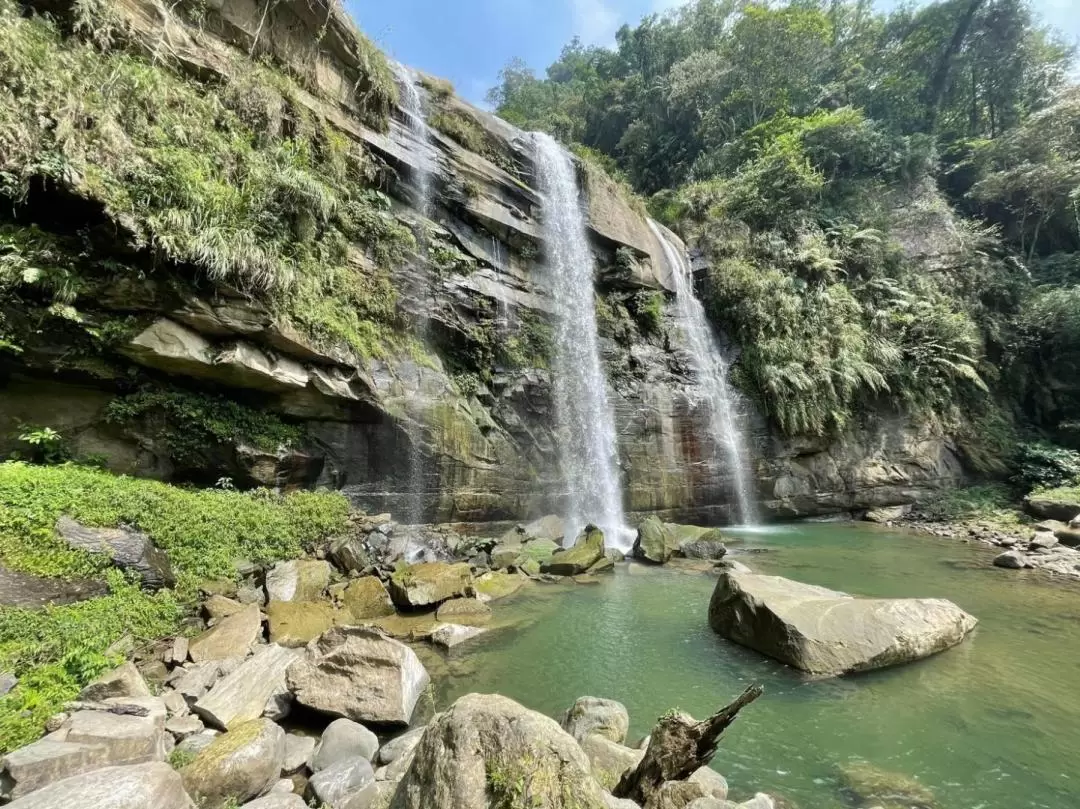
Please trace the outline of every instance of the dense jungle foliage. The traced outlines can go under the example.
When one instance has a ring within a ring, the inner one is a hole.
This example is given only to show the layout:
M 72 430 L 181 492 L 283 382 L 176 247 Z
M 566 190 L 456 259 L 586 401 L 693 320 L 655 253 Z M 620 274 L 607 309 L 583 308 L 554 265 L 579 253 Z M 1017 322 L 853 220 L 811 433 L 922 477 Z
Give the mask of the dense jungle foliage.
M 598 155 L 649 199 L 650 209 L 711 259 L 705 290 L 712 317 L 742 347 L 734 378 L 787 434 L 825 434 L 888 404 L 938 421 L 959 435 L 973 466 L 999 470 L 1019 431 L 1044 431 L 1057 440 L 1076 442 L 1080 408 L 1074 377 L 1080 352 L 1080 91 L 1071 81 L 1073 50 L 1035 19 L 1026 0 L 945 0 L 881 13 L 867 0 L 802 0 L 781 4 L 725 0 L 696 0 L 683 8 L 622 28 L 612 49 L 571 42 L 542 78 L 517 61 L 507 66 L 489 99 L 501 116 L 522 127 L 545 129 Z

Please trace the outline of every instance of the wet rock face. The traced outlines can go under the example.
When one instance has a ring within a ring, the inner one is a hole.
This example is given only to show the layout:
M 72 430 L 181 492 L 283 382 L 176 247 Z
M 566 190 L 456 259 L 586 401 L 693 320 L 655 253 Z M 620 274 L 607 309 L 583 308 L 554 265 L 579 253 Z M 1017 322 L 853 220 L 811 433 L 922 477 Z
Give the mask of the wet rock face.
M 807 672 L 823 676 L 834 676 L 911 662 L 945 650 L 961 642 L 978 621 L 950 602 L 940 599 L 878 599 L 860 598 L 775 576 L 729 572 L 719 578 L 709 608 L 709 625 L 722 636 Z

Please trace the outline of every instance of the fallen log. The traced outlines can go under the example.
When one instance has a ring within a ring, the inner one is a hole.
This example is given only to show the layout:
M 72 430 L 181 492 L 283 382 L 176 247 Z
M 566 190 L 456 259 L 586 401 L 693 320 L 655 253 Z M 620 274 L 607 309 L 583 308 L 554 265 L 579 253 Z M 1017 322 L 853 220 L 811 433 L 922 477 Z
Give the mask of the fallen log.
M 687 778 L 695 771 L 710 762 L 716 751 L 721 734 L 730 726 L 741 710 L 763 694 L 763 686 L 755 684 L 750 686 L 735 700 L 707 719 L 698 722 L 687 714 L 675 711 L 662 716 L 653 730 L 645 755 L 638 765 L 624 773 L 612 793 L 615 797 L 629 799 L 644 807 L 651 796 L 667 781 L 679 781 Z

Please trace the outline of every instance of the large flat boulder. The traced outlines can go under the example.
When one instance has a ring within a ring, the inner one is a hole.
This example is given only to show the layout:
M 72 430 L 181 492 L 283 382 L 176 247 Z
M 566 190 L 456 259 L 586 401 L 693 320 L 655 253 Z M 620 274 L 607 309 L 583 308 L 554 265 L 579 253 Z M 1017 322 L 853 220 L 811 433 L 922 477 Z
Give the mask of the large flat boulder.
M 203 809 L 217 809 L 231 800 L 241 804 L 248 800 L 267 794 L 278 781 L 285 756 L 285 731 L 268 719 L 258 719 L 236 726 L 233 730 L 218 737 L 198 754 L 195 759 L 181 770 L 184 787 Z
M 116 668 L 104 673 L 83 688 L 79 695 L 79 699 L 85 701 L 103 701 L 110 698 L 119 697 L 148 697 L 152 696 L 149 688 L 138 669 L 132 662 L 128 661 Z
M 435 605 L 450 599 L 467 595 L 472 583 L 471 569 L 468 563 L 427 562 L 416 564 L 403 564 L 396 569 L 390 580 L 390 594 L 395 605 L 404 608 L 414 608 Z
M 8 753 L 0 761 L 0 798 L 17 798 L 39 789 L 45 785 L 105 766 L 107 762 L 105 749 L 98 745 L 74 743 L 47 737 Z
M 338 622 L 341 616 L 329 601 L 271 601 L 266 608 L 269 642 L 291 648 L 303 647 Z
M 50 783 L 32 794 L 8 804 L 8 809 L 194 809 L 194 805 L 184 789 L 181 776 L 163 761 L 132 766 L 103 768 Z
M 303 602 L 320 600 L 329 583 L 332 569 L 328 562 L 321 560 L 294 560 L 277 563 L 266 575 L 266 589 L 269 601 L 290 602 L 299 601 Z
M 374 629 L 363 627 L 335 627 L 310 643 L 299 660 L 290 667 L 287 674 L 288 686 L 298 703 L 320 712 L 361 722 L 397 725 L 408 725 L 419 697 L 430 681 L 428 673 L 412 649 Z
M 288 701 L 289 693 L 286 683 L 286 673 L 290 665 L 303 655 L 301 650 L 285 648 L 271 643 L 211 687 L 209 691 L 194 703 L 193 710 L 210 726 L 224 730 L 266 715 L 279 719 L 282 703 Z
M 590 774 L 591 764 L 576 741 L 553 720 L 500 695 L 469 694 L 459 699 L 445 712 L 437 716 L 427 728 L 415 750 L 415 755 L 390 803 L 391 809 L 460 809 L 464 807 L 513 806 L 526 786 L 534 809 L 605 809 L 601 788 Z
M 941 599 L 885 599 L 861 598 L 776 576 L 728 572 L 719 578 L 709 607 L 709 622 L 714 631 L 731 640 L 815 675 L 835 676 L 911 662 L 945 650 L 961 642 L 978 621 L 951 602 Z
M 73 549 L 105 555 L 118 567 L 138 576 L 144 587 L 151 589 L 174 586 L 176 582 L 168 557 L 165 552 L 157 548 L 145 533 L 123 528 L 99 528 L 89 527 L 67 517 L 61 517 L 56 524 L 57 533 Z
M 258 605 L 251 603 L 239 611 L 221 619 L 217 624 L 190 641 L 188 654 L 195 663 L 212 660 L 223 660 L 246 656 L 261 634 L 262 626 L 262 619 Z

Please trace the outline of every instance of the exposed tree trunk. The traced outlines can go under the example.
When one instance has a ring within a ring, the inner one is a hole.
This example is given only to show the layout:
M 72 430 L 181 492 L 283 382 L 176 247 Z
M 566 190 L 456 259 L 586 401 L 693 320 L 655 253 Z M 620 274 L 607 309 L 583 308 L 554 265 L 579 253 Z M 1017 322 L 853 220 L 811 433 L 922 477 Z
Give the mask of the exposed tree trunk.
M 954 57 L 961 49 L 977 13 L 986 0 L 970 0 L 968 7 L 958 21 L 952 37 L 940 59 L 930 82 L 926 112 L 929 130 L 934 131 L 942 100 L 947 88 L 949 75 Z
M 667 781 L 683 780 L 711 760 L 716 751 L 720 736 L 734 721 L 740 710 L 763 694 L 763 686 L 754 684 L 745 690 L 737 699 L 710 717 L 700 722 L 685 714 L 673 713 L 661 717 L 653 731 L 644 757 L 637 767 L 624 773 L 613 791 L 614 797 L 631 799 L 644 807 L 652 795 Z

